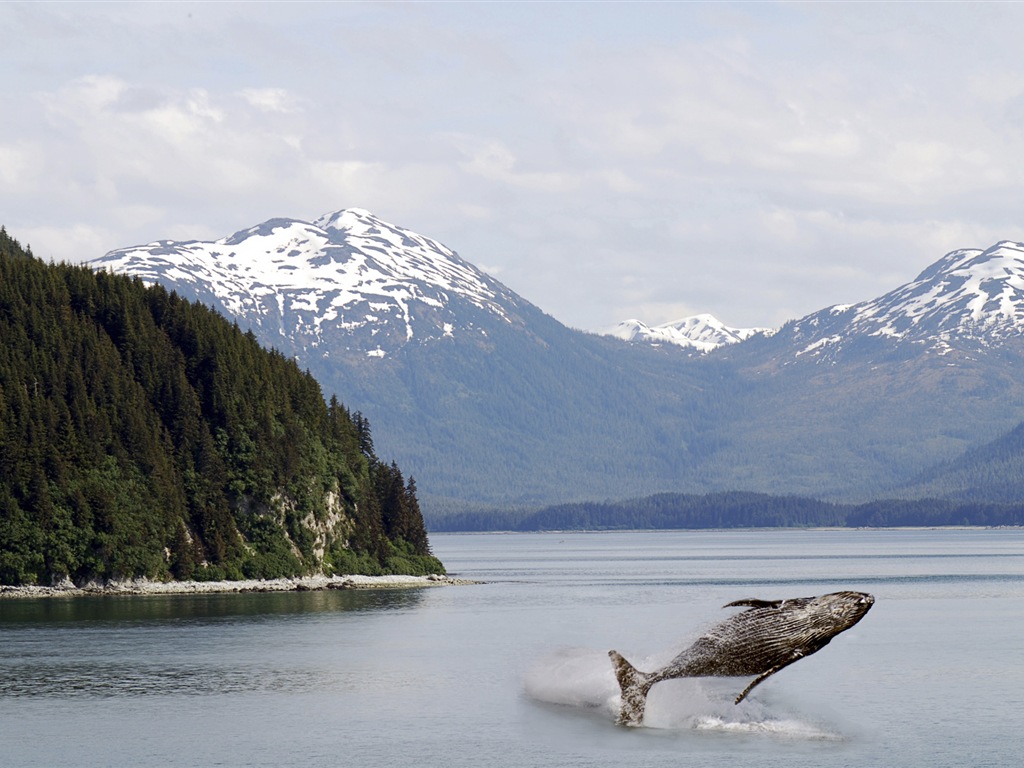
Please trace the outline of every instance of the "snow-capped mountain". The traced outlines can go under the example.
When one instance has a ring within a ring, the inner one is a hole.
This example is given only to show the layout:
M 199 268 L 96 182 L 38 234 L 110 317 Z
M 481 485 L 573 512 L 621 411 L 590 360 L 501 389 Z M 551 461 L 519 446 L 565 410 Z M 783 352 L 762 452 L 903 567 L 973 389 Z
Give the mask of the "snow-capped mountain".
M 534 503 L 644 494 L 656 489 L 696 492 L 737 489 L 813 495 L 870 494 L 897 485 L 1024 422 L 1024 312 L 1024 245 L 1005 241 L 985 250 L 956 250 L 926 269 L 916 279 L 876 299 L 822 310 L 770 332 L 729 328 L 706 315 L 651 328 L 637 322 L 621 324 L 615 335 L 646 343 L 626 344 L 567 328 L 433 240 L 389 224 L 363 210 L 349 209 L 312 220 L 274 219 L 215 242 L 158 242 L 111 252 L 91 265 L 137 276 L 213 306 L 313 372 L 324 389 L 371 419 L 378 452 L 407 466 L 424 493 L 447 502 Z M 665 347 L 683 342 L 682 354 L 665 354 Z
M 89 263 L 92 267 L 130 274 L 150 283 L 163 283 L 189 298 L 198 299 L 247 324 L 270 343 L 293 352 L 322 347 L 327 339 L 335 345 L 342 330 L 348 351 L 380 357 L 415 339 L 419 343 L 460 333 L 480 333 L 473 320 L 481 313 L 512 323 L 521 299 L 440 243 L 384 221 L 365 210 L 353 208 L 328 214 L 312 222 L 289 219 L 273 219 L 214 242 L 164 241 L 115 250 Z
M 855 304 L 830 307 L 788 324 L 779 331 L 776 338 L 796 345 L 796 356 L 829 361 L 853 343 L 905 347 L 912 344 L 924 351 L 943 354 L 964 343 L 985 347 L 997 346 L 1009 339 L 1024 336 L 1024 243 L 1002 241 L 985 250 L 961 249 L 949 253 L 923 271 L 916 279 L 877 298 Z
M 701 314 L 653 327 L 635 319 L 623 321 L 605 334 L 625 340 L 658 344 L 666 343 L 675 345 L 701 353 L 705 353 L 722 346 L 737 343 L 747 339 L 756 334 L 770 331 L 765 328 L 730 328 L 710 314 Z

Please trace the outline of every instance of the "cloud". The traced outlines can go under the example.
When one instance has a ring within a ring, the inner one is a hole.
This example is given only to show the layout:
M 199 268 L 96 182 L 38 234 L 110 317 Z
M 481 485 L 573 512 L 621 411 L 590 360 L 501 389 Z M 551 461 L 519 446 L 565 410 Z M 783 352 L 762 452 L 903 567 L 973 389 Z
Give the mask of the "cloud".
M 0 4 L 0 80 L 7 96 L 0 131 L 0 205 L 9 232 L 57 258 L 77 259 L 156 238 L 217 238 L 275 215 L 313 218 L 338 207 L 359 206 L 445 242 L 556 317 L 580 328 L 605 328 L 630 315 L 652 324 L 678 319 L 681 309 L 713 313 L 732 325 L 767 325 L 838 302 L 866 299 L 915 274 L 947 250 L 1024 237 L 1018 202 L 1024 180 L 1024 62 L 1001 36 L 1024 21 L 1024 6 L 1009 4 L 708 4 L 504 4 L 160 4 L 134 5 Z
M 297 101 L 286 89 L 278 88 L 246 88 L 239 92 L 243 99 L 252 106 L 263 111 L 284 114 L 292 114 L 299 111 Z
M 13 187 L 23 182 L 27 182 L 27 172 L 31 164 L 26 151 L 16 146 L 0 146 L 0 182 Z
M 529 171 L 521 169 L 515 154 L 499 139 L 462 135 L 452 135 L 451 141 L 462 154 L 465 159 L 458 165 L 465 173 L 505 187 L 513 187 L 548 194 L 567 194 L 572 192 L 577 182 L 571 174 L 554 171 Z

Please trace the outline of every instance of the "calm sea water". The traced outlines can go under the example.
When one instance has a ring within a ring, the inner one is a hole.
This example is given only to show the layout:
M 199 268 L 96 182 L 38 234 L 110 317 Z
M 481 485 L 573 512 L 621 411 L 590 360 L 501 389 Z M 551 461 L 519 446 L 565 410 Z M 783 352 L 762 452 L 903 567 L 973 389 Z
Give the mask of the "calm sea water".
M 384 591 L 0 601 L 0 766 L 711 766 L 1018 766 L 1024 694 L 1024 530 L 916 530 L 912 531 L 756 531 L 432 536 L 433 548 L 454 573 L 488 582 L 477 586 Z M 605 651 L 614 647 L 642 666 L 668 658 L 708 625 L 729 614 L 719 606 L 742 597 L 783 598 L 840 590 L 872 591 L 878 603 L 863 621 L 824 649 L 766 681 L 740 706 L 730 704 L 745 680 L 669 681 L 653 689 L 645 729 L 614 726 L 615 685 Z

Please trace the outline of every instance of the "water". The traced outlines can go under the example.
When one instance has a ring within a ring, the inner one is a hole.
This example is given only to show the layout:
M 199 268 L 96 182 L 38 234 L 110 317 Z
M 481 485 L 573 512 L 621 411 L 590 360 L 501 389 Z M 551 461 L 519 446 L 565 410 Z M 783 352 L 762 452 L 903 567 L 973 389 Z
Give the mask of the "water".
M 434 535 L 431 544 L 453 573 L 488 582 L 478 586 L 379 591 L 0 601 L 0 766 L 612 766 L 1007 766 L 1019 764 L 1018 726 L 1024 706 L 1024 530 L 639 532 L 634 533 Z M 605 652 L 614 647 L 642 666 L 668 658 L 708 625 L 728 615 L 720 606 L 739 597 L 801 597 L 840 589 L 873 592 L 878 602 L 864 620 L 824 649 L 764 682 L 738 707 L 730 702 L 747 680 L 671 681 L 654 687 L 644 729 L 614 726 L 615 684 Z

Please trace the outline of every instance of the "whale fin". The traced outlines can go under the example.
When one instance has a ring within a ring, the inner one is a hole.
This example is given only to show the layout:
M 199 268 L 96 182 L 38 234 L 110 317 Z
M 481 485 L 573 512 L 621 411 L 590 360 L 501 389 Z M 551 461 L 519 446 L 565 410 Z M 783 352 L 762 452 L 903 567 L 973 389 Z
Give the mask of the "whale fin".
M 617 680 L 621 691 L 621 708 L 616 722 L 621 725 L 636 726 L 642 725 L 647 696 L 650 689 L 656 680 L 651 680 L 651 675 L 641 672 L 617 652 L 613 650 L 608 654 L 613 663 Z
M 734 703 L 738 705 L 754 688 L 766 679 L 786 667 L 803 658 L 805 654 L 799 652 L 793 654 L 792 658 L 784 662 L 774 666 L 762 673 L 751 682 L 740 694 L 736 699 Z
M 738 600 L 727 604 L 722 608 L 735 607 L 770 608 L 779 608 L 783 601 L 777 600 L 773 601 L 769 601 L 751 598 Z

